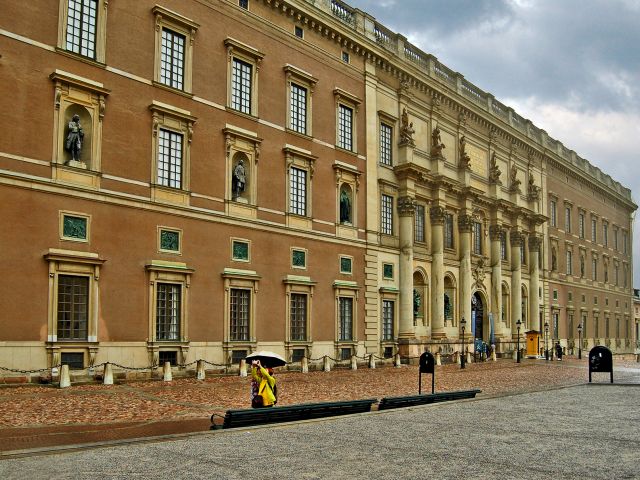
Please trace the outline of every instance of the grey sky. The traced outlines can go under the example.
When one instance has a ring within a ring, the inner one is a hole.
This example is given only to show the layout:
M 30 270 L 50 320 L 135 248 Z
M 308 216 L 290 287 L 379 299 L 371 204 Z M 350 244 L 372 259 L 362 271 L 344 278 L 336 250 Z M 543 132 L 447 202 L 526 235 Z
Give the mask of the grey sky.
M 421 49 L 436 56 L 440 61 L 530 120 L 631 190 L 636 204 L 640 198 L 640 175 L 632 173 L 638 171 L 640 131 L 640 0 L 349 0 L 349 5 L 370 13 L 381 23 L 392 30 L 401 33 Z M 640 286 L 640 235 L 634 234 L 634 285 Z

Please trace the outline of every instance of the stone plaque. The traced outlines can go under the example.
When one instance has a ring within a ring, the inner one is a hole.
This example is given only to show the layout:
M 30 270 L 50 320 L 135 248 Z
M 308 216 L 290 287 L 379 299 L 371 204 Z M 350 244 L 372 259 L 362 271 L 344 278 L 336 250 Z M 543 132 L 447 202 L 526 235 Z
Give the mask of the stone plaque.
M 487 158 L 487 153 L 483 150 L 471 144 L 467 143 L 466 150 L 471 159 L 470 166 L 471 164 L 471 171 L 475 173 L 484 177 L 488 177 Z

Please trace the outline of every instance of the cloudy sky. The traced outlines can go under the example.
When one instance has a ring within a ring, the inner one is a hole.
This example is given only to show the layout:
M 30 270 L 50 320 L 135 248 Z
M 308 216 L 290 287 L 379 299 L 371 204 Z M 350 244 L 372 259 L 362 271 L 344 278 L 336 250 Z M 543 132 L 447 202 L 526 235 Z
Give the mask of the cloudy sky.
M 348 4 L 372 14 L 383 25 L 406 36 L 411 43 L 434 55 L 442 62 L 528 119 L 630 189 L 635 202 L 640 201 L 640 0 L 348 0 Z M 634 235 L 634 285 L 640 288 L 640 231 Z

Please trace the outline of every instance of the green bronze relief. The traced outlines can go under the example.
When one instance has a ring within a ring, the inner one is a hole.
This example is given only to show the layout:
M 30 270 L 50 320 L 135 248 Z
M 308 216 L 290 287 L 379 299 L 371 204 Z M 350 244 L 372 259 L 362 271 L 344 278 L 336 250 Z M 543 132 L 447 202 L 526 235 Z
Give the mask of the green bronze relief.
M 161 230 L 160 237 L 160 246 L 161 250 L 174 251 L 178 252 L 180 249 L 179 236 L 179 232 L 165 230 Z
M 233 259 L 236 260 L 240 260 L 249 261 L 249 243 L 245 242 L 234 241 L 232 249 Z
M 78 217 L 70 216 L 65 215 L 63 221 L 63 236 L 68 238 L 72 238 L 76 239 L 85 240 L 87 239 L 87 219 L 82 217 Z
M 306 253 L 305 251 L 297 250 L 293 250 L 292 255 L 292 265 L 296 267 L 306 267 Z

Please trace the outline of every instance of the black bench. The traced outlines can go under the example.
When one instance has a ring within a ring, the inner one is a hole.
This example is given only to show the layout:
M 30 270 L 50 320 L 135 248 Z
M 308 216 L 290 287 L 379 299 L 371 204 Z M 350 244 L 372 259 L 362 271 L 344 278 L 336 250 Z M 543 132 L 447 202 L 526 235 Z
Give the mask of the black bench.
M 233 428 L 264 424 L 288 422 L 357 413 L 370 412 L 372 404 L 376 403 L 378 399 L 365 399 L 359 400 L 301 404 L 276 407 L 228 410 L 221 425 L 216 425 L 213 418 L 220 415 L 213 414 L 211 418 L 212 425 L 210 429 L 223 428 Z
M 420 395 L 393 397 L 386 397 L 381 400 L 378 406 L 378 410 L 383 410 L 420 405 L 471 398 L 475 398 L 476 394 L 482 391 L 478 389 L 474 389 L 472 390 L 454 391 Z

